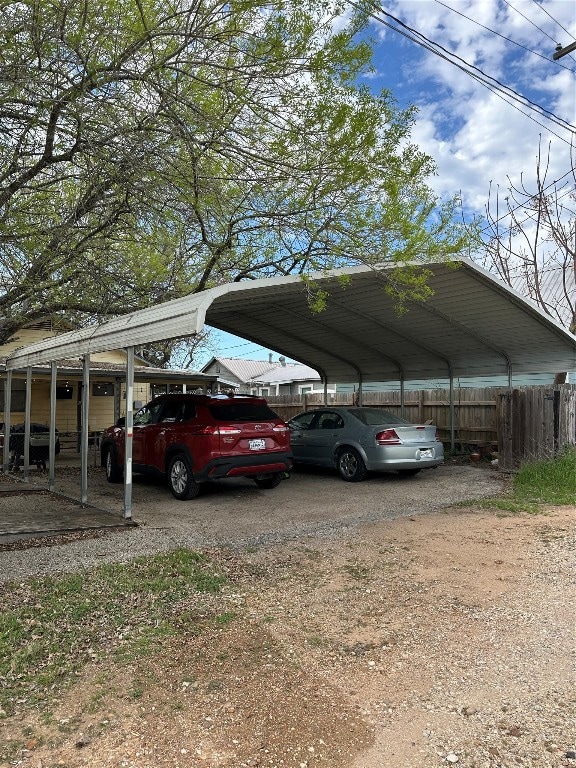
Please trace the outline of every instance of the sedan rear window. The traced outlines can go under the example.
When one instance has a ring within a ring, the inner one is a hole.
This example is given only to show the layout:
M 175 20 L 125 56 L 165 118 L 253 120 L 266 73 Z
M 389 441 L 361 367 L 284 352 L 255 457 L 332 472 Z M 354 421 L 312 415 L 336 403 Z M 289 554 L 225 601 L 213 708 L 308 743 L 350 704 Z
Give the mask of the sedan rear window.
M 364 424 L 370 426 L 377 426 L 389 424 L 410 424 L 412 423 L 386 410 L 363 408 L 348 409 L 348 412 Z
M 236 422 L 261 422 L 278 420 L 279 416 L 266 405 L 263 403 L 247 403 L 232 402 L 220 404 L 209 404 L 208 409 L 216 421 Z

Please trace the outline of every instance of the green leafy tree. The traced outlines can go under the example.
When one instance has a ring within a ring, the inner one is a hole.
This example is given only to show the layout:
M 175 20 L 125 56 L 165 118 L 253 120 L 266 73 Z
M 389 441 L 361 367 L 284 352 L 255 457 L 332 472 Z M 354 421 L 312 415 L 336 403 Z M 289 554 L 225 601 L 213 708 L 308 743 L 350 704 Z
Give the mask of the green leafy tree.
M 388 92 L 375 96 L 354 84 L 370 66 L 371 47 L 353 40 L 365 21 L 360 11 L 342 28 L 342 6 L 303 0 L 296 2 L 161 0 L 25 0 L 0 4 L 0 344 L 25 323 L 56 312 L 82 321 L 121 313 L 228 281 L 359 264 L 398 264 L 388 289 L 398 300 L 427 297 L 425 273 L 406 266 L 413 258 L 422 263 L 457 256 L 471 246 L 472 231 L 455 222 L 456 199 L 440 205 L 425 182 L 435 170 L 433 161 L 409 143 L 414 110 L 399 111 Z M 309 286 L 319 308 L 323 299 Z

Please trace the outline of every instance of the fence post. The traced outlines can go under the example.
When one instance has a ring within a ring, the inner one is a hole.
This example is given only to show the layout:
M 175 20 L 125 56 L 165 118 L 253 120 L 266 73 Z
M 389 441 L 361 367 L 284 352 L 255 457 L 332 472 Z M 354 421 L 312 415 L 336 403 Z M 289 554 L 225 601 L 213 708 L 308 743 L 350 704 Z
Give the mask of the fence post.
M 555 389 L 553 393 L 553 454 L 555 458 L 559 452 L 559 440 L 560 418 L 560 389 Z

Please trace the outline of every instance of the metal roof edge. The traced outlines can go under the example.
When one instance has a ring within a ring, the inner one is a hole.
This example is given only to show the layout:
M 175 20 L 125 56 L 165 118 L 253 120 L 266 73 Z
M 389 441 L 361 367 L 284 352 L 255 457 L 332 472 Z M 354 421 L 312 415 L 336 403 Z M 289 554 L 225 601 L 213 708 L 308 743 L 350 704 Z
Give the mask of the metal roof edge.
M 229 294 L 293 285 L 304 282 L 301 275 L 284 276 L 224 284 L 196 294 L 191 294 L 121 316 L 92 327 L 70 332 L 34 343 L 13 352 L 6 360 L 6 368 L 10 370 L 67 358 L 73 358 L 114 349 L 134 347 L 150 342 L 196 334 L 201 330 L 212 305 L 217 306 L 219 298 Z M 482 283 L 531 315 L 572 349 L 576 350 L 576 337 L 551 318 L 530 300 L 470 259 L 462 258 L 455 262 L 478 282 Z M 365 265 L 312 273 L 306 278 L 321 285 L 344 276 L 379 274 L 394 269 L 395 264 L 381 264 L 372 266 Z M 450 264 L 444 262 L 428 263 L 413 260 L 414 265 L 440 274 L 450 269 Z M 304 362 L 324 376 L 321 367 L 312 361 L 300 359 Z M 290 357 L 294 356 L 289 349 L 276 349 Z M 261 343 L 247 334 L 245 338 Z
M 513 300 L 524 309 L 537 316 L 540 321 L 544 321 L 550 328 L 569 341 L 576 347 L 576 336 L 560 325 L 546 313 L 531 299 L 525 296 L 499 279 L 498 277 L 485 269 L 470 259 L 461 259 L 459 261 L 467 270 L 475 275 L 480 282 L 489 283 L 491 288 L 505 295 L 509 300 Z
M 203 327 L 206 313 L 214 298 L 226 292 L 227 284 L 198 294 L 192 294 L 114 318 L 101 324 L 63 334 L 30 344 L 11 353 L 7 358 L 7 368 L 12 369 L 29 363 L 47 362 L 56 359 L 107 351 L 164 339 L 196 334 Z M 166 330 L 160 333 L 144 334 L 145 329 L 152 325 L 156 328 L 158 322 L 162 322 Z M 193 313 L 193 323 L 190 317 Z

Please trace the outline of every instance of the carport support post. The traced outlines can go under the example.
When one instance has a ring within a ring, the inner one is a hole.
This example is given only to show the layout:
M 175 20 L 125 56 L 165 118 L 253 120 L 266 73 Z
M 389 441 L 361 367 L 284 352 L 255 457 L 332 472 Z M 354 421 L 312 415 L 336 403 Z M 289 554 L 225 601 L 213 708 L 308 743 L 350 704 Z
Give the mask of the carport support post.
M 48 488 L 52 492 L 55 487 L 55 465 L 56 429 L 55 425 L 56 419 L 56 394 L 57 372 L 57 366 L 55 362 L 51 362 L 51 369 L 50 394 L 50 410 L 49 433 L 49 465 Z
M 114 423 L 116 423 L 120 417 L 121 413 L 122 381 L 120 377 L 116 377 L 114 383 Z
M 26 370 L 26 382 L 25 405 L 25 420 L 24 443 L 24 473 L 23 478 L 25 482 L 29 482 L 30 466 L 30 445 L 31 423 L 31 398 L 32 376 L 32 370 L 29 365 Z
M 88 441 L 89 435 L 88 430 L 89 410 L 90 388 L 90 356 L 87 354 L 83 356 L 83 376 L 82 399 L 82 417 L 80 447 L 81 447 L 81 502 L 86 504 L 88 497 Z
M 455 450 L 455 410 L 454 387 L 454 382 L 452 370 L 450 370 L 449 385 L 450 411 L 450 439 L 451 451 L 454 452 Z
M 134 347 L 128 347 L 127 352 L 126 379 L 126 406 L 125 429 L 124 483 L 124 519 L 131 519 L 132 515 L 132 458 L 133 436 L 133 405 L 134 383 Z
M 4 437 L 3 460 L 3 470 L 6 474 L 9 470 L 10 448 L 11 409 L 12 379 L 12 370 L 8 370 L 5 384 L 4 395 Z

